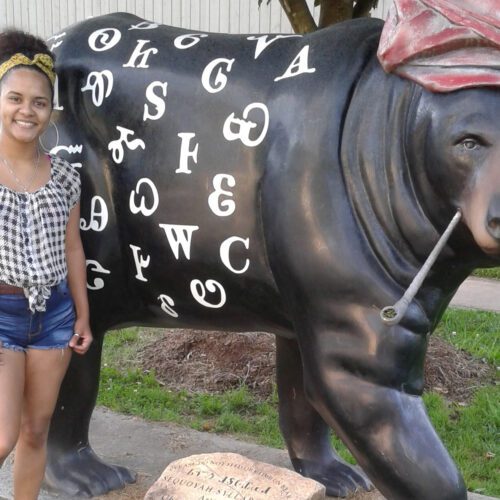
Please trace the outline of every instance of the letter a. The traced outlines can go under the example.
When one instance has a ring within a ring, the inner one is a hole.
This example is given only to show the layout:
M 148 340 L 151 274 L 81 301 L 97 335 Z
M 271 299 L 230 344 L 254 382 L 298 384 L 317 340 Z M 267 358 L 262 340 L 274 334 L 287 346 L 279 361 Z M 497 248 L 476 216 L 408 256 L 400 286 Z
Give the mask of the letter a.
M 287 78 L 295 77 L 303 73 L 313 73 L 317 70 L 314 68 L 309 68 L 308 63 L 309 45 L 303 46 L 303 48 L 295 58 L 282 76 L 274 78 L 274 81 L 278 81 Z

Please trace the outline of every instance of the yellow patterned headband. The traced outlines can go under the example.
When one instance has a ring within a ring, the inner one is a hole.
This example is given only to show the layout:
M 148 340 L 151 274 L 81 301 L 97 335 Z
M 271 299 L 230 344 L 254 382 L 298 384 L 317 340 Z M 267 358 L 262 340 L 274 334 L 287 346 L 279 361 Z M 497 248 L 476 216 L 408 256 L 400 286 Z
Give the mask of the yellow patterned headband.
M 44 72 L 51 82 L 52 86 L 54 86 L 56 76 L 54 70 L 54 63 L 52 57 L 47 54 L 39 53 L 34 56 L 33 60 L 21 53 L 16 53 L 9 59 L 0 65 L 0 79 L 2 79 L 6 72 L 16 66 L 21 65 L 30 66 L 34 65 Z

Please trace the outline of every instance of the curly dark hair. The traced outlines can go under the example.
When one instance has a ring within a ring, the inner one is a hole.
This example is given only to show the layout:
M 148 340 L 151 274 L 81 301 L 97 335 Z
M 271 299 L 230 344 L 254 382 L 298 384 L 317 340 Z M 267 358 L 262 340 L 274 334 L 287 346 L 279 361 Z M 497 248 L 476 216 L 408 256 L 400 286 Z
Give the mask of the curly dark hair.
M 32 59 L 36 54 L 40 53 L 50 55 L 55 63 L 55 57 L 48 47 L 44 40 L 36 36 L 17 29 L 9 29 L 0 33 L 0 65 L 11 57 L 17 53 L 21 53 Z M 36 66 L 30 66 L 30 69 L 38 71 L 46 76 L 42 70 Z

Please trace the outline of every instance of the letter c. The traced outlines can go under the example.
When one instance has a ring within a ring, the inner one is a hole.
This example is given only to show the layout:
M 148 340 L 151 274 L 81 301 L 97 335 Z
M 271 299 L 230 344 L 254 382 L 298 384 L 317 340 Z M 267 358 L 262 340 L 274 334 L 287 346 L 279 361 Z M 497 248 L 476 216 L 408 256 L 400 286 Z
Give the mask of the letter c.
M 240 242 L 244 245 L 247 250 L 249 249 L 249 238 L 244 239 L 234 236 L 227 239 L 221 244 L 220 249 L 220 256 L 223 263 L 230 271 L 236 274 L 242 274 L 246 272 L 249 268 L 250 262 L 248 258 L 246 259 L 245 264 L 243 268 L 238 270 L 232 266 L 229 255 L 231 246 L 233 243 Z

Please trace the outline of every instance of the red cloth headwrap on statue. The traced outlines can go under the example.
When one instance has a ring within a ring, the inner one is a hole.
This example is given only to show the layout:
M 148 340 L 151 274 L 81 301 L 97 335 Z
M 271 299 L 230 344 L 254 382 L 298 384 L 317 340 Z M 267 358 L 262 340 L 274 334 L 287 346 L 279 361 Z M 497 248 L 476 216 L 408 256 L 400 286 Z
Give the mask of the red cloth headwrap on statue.
M 385 71 L 392 72 L 415 81 L 429 90 L 436 92 L 446 92 L 469 87 L 486 86 L 500 86 L 500 0 L 394 0 L 383 30 L 378 51 L 378 58 Z

